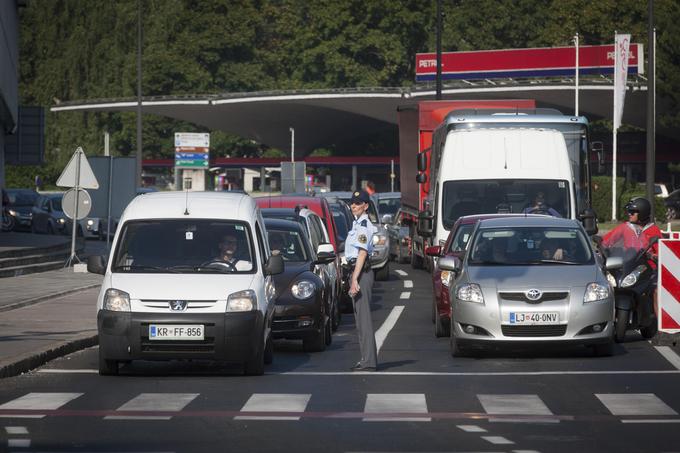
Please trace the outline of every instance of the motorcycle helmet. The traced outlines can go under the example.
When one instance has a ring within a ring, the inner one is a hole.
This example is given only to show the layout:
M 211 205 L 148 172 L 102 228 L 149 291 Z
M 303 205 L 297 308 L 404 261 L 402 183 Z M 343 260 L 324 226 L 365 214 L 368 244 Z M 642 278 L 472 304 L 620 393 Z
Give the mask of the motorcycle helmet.
M 631 199 L 625 207 L 626 211 L 631 212 L 638 212 L 638 223 L 645 224 L 649 222 L 651 213 L 651 205 L 649 201 L 645 198 L 641 197 L 636 197 Z

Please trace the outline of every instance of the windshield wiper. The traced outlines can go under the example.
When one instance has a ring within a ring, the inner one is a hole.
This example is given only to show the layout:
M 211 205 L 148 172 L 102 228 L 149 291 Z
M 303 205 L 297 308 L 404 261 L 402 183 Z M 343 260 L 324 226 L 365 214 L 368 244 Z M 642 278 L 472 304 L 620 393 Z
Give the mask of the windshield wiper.
M 178 265 L 168 268 L 175 271 L 192 271 L 196 272 L 217 273 L 231 273 L 230 269 L 226 267 L 222 266 L 218 267 L 219 266 L 204 266 L 182 265 Z
M 172 273 L 176 273 L 176 271 L 166 267 L 153 266 L 147 265 L 122 265 L 113 267 L 113 271 L 129 271 L 144 270 L 148 270 L 160 272 L 165 272 L 167 271 Z
M 578 265 L 582 263 L 580 263 L 572 261 L 559 260 L 549 259 L 543 259 L 536 262 L 534 263 L 537 264 L 544 264 L 542 263 L 551 264 L 559 264 L 574 265 Z

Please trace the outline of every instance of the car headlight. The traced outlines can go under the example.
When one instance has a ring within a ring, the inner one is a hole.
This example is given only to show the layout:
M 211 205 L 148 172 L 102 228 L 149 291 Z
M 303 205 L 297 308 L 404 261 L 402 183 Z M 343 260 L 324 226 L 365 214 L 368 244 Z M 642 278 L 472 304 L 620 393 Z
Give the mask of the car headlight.
M 87 226 L 91 227 L 92 226 L 93 226 L 95 222 L 94 221 L 93 219 L 88 219 L 87 222 Z
M 622 288 L 626 288 L 632 286 L 636 284 L 641 274 L 647 269 L 645 265 L 639 265 L 630 273 L 622 280 L 621 285 Z
M 306 280 L 301 280 L 296 283 L 291 287 L 291 291 L 294 296 L 298 299 L 306 299 L 310 297 L 314 294 L 315 290 L 315 286 L 313 282 Z
M 9 209 L 8 211 L 10 215 L 16 217 L 17 215 L 17 211 L 13 210 L 14 209 Z
M 468 284 L 464 284 L 458 287 L 456 291 L 456 298 L 462 301 L 473 302 L 483 304 L 484 302 L 482 291 L 479 285 L 474 283 L 470 283 Z
M 596 283 L 591 283 L 587 285 L 584 297 L 584 303 L 598 301 L 605 299 L 609 296 L 609 288 L 600 284 Z
M 62 225 L 65 224 L 66 220 L 64 218 L 60 218 L 56 220 L 58 221 L 57 222 Z
M 106 291 L 104 296 L 103 307 L 105 310 L 116 311 L 125 311 L 129 312 L 131 310 L 130 305 L 130 299 L 129 294 L 123 291 L 111 288 Z
M 249 289 L 249 290 L 240 291 L 229 295 L 227 302 L 226 312 L 246 312 L 255 310 L 257 306 L 257 298 L 255 292 Z
M 383 233 L 377 233 L 373 235 L 372 241 L 374 246 L 383 246 L 386 244 L 387 240 L 387 236 Z
M 451 272 L 446 270 L 442 270 L 441 273 L 440 280 L 441 278 L 441 284 L 446 287 L 449 287 L 451 276 Z
M 611 286 L 615 288 L 616 286 L 617 288 L 617 283 L 615 278 L 611 273 L 607 272 L 607 279 Z

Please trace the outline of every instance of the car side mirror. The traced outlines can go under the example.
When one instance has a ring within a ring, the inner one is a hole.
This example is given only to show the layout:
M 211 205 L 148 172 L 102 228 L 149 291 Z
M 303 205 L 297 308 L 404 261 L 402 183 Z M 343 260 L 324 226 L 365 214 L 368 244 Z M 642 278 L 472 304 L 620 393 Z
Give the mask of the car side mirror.
M 441 246 L 429 246 L 425 248 L 425 254 L 429 256 L 438 257 L 440 256 L 441 252 Z
M 579 217 L 583 225 L 586 232 L 589 236 L 595 236 L 598 232 L 597 219 L 595 211 L 591 208 L 585 208 Z
M 386 224 L 391 224 L 393 221 L 393 216 L 390 214 L 386 214 L 382 216 L 382 223 L 388 225 Z
M 317 251 L 317 259 L 316 264 L 327 264 L 332 262 L 336 259 L 336 254 L 332 244 L 319 244 Z
M 265 275 L 276 275 L 282 273 L 284 270 L 284 264 L 283 257 L 277 254 L 278 255 L 271 255 L 266 262 L 263 270 Z
M 609 270 L 618 269 L 622 267 L 623 265 L 623 257 L 619 256 L 613 256 L 606 259 L 606 269 Z
M 88 257 L 87 265 L 87 269 L 89 273 L 104 275 L 106 270 L 106 261 L 104 256 L 100 255 L 92 255 Z
M 438 260 L 437 265 L 441 270 L 445 270 L 454 272 L 454 273 L 458 274 L 462 268 L 462 264 L 461 260 L 457 257 L 443 257 Z

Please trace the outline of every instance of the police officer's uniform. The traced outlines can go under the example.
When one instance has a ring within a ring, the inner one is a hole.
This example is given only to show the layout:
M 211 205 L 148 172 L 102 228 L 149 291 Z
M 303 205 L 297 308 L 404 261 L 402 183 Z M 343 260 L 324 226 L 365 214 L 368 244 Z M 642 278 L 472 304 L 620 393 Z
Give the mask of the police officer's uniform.
M 352 228 L 348 233 L 345 244 L 345 257 L 350 267 L 350 280 L 354 270 L 354 266 L 360 250 L 366 250 L 367 254 L 362 271 L 358 280 L 360 292 L 352 298 L 359 343 L 361 352 L 361 359 L 354 369 L 371 368 L 377 368 L 377 352 L 370 308 L 370 302 L 372 295 L 372 288 L 374 279 L 373 272 L 370 266 L 370 257 L 373 250 L 372 237 L 376 230 L 365 212 L 359 218 L 354 220 Z M 370 199 L 365 191 L 353 193 L 351 202 L 363 202 L 368 203 Z

